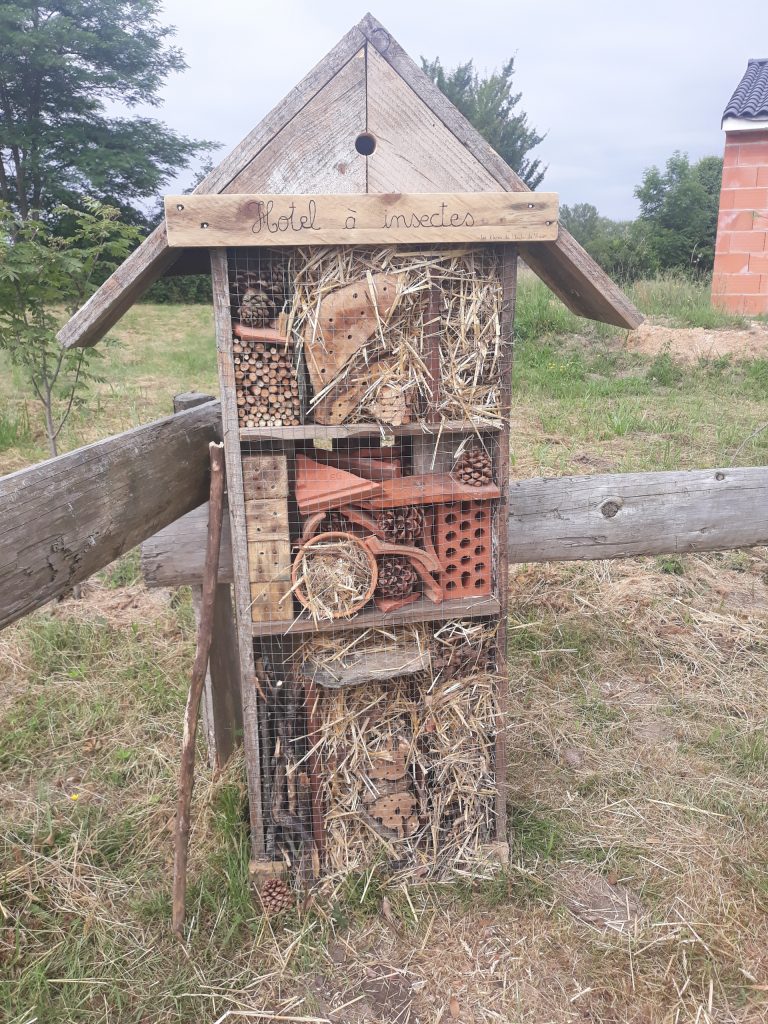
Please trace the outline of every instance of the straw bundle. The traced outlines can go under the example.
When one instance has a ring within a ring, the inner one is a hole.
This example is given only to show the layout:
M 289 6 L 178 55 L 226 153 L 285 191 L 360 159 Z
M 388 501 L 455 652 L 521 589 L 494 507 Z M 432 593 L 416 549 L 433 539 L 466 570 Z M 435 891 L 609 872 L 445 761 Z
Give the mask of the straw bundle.
M 320 795 L 324 809 L 324 872 L 331 876 L 361 869 L 382 858 L 394 869 L 412 875 L 438 875 L 474 864 L 483 857 L 481 847 L 493 837 L 495 785 L 492 748 L 497 725 L 499 679 L 487 669 L 493 661 L 497 623 L 451 620 L 435 628 L 427 624 L 312 636 L 293 653 L 302 675 L 320 682 L 315 752 L 319 760 Z M 472 673 L 458 679 L 446 666 L 463 662 L 461 651 L 471 653 Z M 376 682 L 370 680 L 373 666 L 382 668 Z M 397 677 L 386 666 L 401 666 Z M 343 676 L 349 684 L 333 689 Z
M 481 847 L 493 837 L 495 782 L 493 766 L 493 738 L 496 730 L 498 678 L 489 673 L 434 686 L 428 673 L 387 682 L 323 692 L 320 708 L 319 748 L 323 769 L 319 785 L 325 809 L 325 871 L 330 875 L 361 869 L 382 858 L 390 862 L 391 868 L 409 873 L 441 874 L 470 865 L 482 857 Z
M 393 396 L 403 396 L 397 416 L 423 413 L 431 396 L 429 371 L 433 346 L 437 346 L 440 376 L 436 413 L 440 418 L 457 419 L 482 418 L 493 423 L 500 420 L 500 364 L 501 350 L 500 315 L 502 299 L 498 257 L 487 249 L 459 247 L 409 249 L 397 248 L 323 247 L 297 250 L 292 258 L 291 275 L 295 286 L 288 316 L 289 334 L 300 346 L 307 331 L 315 337 L 320 303 L 328 294 L 356 281 L 370 282 L 374 273 L 395 275 L 398 280 L 398 298 L 388 317 L 377 317 L 377 329 L 371 341 L 351 358 L 335 381 L 313 398 L 313 406 L 343 380 L 361 390 L 357 403 L 344 421 L 356 423 L 378 418 L 390 423 L 386 413 L 393 408 Z M 439 330 L 429 324 L 430 287 L 436 286 L 440 291 Z
M 341 534 L 324 534 L 314 538 L 312 542 L 304 546 L 298 554 L 294 568 L 294 590 L 297 597 L 316 621 L 325 619 L 329 620 L 354 613 L 364 605 L 373 593 L 375 564 L 363 545 L 352 536 L 345 537 Z

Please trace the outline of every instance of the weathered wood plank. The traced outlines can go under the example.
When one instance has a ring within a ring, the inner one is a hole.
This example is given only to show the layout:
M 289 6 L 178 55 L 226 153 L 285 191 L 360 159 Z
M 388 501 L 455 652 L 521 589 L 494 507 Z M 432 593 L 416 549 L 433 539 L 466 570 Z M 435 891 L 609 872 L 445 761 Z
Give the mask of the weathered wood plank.
M 96 344 L 142 294 L 172 266 L 178 255 L 168 248 L 165 225 L 161 223 L 60 330 L 57 338 L 64 347 L 89 347 Z M 280 133 L 364 46 L 365 38 L 356 26 L 346 34 L 340 41 L 260 122 L 197 186 L 195 193 L 216 193 L 225 191 L 239 174 L 247 174 L 248 167 L 274 138 L 279 138 Z M 249 188 L 264 187 L 265 182 L 257 183 L 255 170 L 250 176 Z M 301 191 L 297 185 L 292 185 L 293 191 Z
M 381 244 L 443 242 L 485 242 L 544 241 L 557 239 L 558 198 L 555 193 L 484 192 L 399 193 L 334 195 L 330 194 L 239 194 L 165 197 L 165 212 L 169 246 L 182 247 L 321 244 Z
M 226 250 L 210 249 L 215 328 L 221 400 L 222 433 L 224 438 L 229 504 L 229 516 L 233 563 L 239 570 L 234 572 L 234 598 L 237 632 L 237 645 L 240 665 L 243 742 L 247 771 L 252 852 L 257 857 L 263 855 L 265 845 L 261 788 L 260 713 L 253 644 L 250 625 L 251 594 L 247 571 L 246 521 L 241 453 L 239 437 L 234 374 L 233 345 Z
M 199 584 L 202 578 L 203 556 L 208 516 L 208 506 L 207 502 L 188 513 L 143 542 L 141 553 L 141 569 L 146 586 L 167 588 Z M 218 579 L 219 583 L 231 583 L 233 579 L 232 550 L 229 517 L 227 512 L 223 524 Z
M 642 322 L 642 316 L 618 287 L 562 227 L 555 243 L 521 245 L 520 253 L 524 260 L 576 314 L 630 329 Z M 397 42 L 373 16 L 368 13 L 357 26 L 369 41 L 369 68 L 371 50 L 375 49 L 422 101 L 431 112 L 484 168 L 502 188 L 512 191 L 528 191 L 526 185 L 408 55 Z M 429 174 L 437 181 L 443 181 L 438 166 L 442 152 L 436 147 L 431 163 L 435 169 Z M 386 108 L 387 100 L 374 95 L 369 81 L 369 111 L 376 105 Z M 450 164 L 452 146 L 448 150 Z
M 492 175 L 403 79 L 371 45 L 368 49 L 368 130 L 376 140 L 376 148 L 368 158 L 368 191 L 375 193 L 394 191 L 432 193 L 448 191 L 498 191 L 499 183 Z
M 355 141 L 365 124 L 366 87 L 365 51 L 361 48 L 263 149 L 254 159 L 235 175 L 222 191 L 229 194 L 254 192 L 291 193 L 351 193 L 366 191 L 366 159 L 355 151 Z M 220 191 L 208 188 L 207 193 Z
M 220 437 L 220 404 L 213 402 L 87 446 L 0 479 L 0 628 L 49 602 L 207 499 L 208 480 L 208 443 Z
M 508 539 L 510 563 L 630 557 L 639 555 L 726 550 L 768 544 L 768 467 L 525 479 L 510 483 Z M 198 582 L 201 578 L 206 519 L 204 506 L 165 529 L 144 546 L 153 550 L 143 563 L 149 586 L 167 586 Z M 232 579 L 231 552 L 222 539 L 221 581 Z
M 509 509 L 509 549 L 511 562 L 616 558 L 656 554 L 724 550 L 768 544 L 768 467 L 618 474 L 513 481 L 510 486 Z

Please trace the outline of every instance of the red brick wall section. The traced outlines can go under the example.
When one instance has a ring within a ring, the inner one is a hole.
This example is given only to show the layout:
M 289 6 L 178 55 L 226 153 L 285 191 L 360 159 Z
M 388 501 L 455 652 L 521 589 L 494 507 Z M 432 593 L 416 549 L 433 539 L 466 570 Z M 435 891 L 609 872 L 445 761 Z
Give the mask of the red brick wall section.
M 727 132 L 712 289 L 713 304 L 733 312 L 744 314 L 768 314 L 768 130 Z

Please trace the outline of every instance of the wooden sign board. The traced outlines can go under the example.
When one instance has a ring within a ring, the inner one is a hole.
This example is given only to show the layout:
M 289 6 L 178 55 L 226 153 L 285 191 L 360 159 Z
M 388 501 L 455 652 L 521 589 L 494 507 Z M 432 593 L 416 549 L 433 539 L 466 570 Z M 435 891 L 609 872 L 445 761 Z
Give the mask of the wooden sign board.
M 450 242 L 479 243 L 555 241 L 558 234 L 558 198 L 555 193 L 511 192 L 486 192 L 478 193 L 290 195 L 197 194 L 165 197 L 168 244 L 172 247 L 275 246 Z

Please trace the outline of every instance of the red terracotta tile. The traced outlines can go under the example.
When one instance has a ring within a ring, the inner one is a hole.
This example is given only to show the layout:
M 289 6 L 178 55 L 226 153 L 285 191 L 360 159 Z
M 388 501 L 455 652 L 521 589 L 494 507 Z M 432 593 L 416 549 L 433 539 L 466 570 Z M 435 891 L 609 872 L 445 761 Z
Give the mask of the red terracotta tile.
M 765 250 L 766 233 L 762 231 L 735 231 L 729 233 L 728 237 L 729 241 L 729 251 L 734 252 L 761 252 Z
M 754 225 L 754 217 L 752 212 L 747 210 L 721 210 L 718 216 L 718 230 L 724 229 L 731 231 L 751 231 Z
M 722 274 L 739 274 L 747 271 L 749 267 L 752 256 L 746 253 L 723 253 L 717 255 L 715 259 L 714 272 Z
M 761 253 L 753 253 L 749 255 L 749 269 L 750 273 L 768 275 L 768 251 Z
M 492 540 L 491 536 L 492 514 L 492 505 L 490 501 L 475 500 L 436 505 L 434 514 L 435 544 L 442 569 L 441 581 L 445 598 L 450 599 L 487 595 L 491 593 Z
M 747 296 L 741 297 L 741 307 L 738 311 L 748 315 L 755 315 L 768 314 L 768 294 L 763 295 Z
M 757 187 L 758 167 L 754 166 L 748 167 L 734 166 L 724 168 L 722 182 L 722 190 Z

